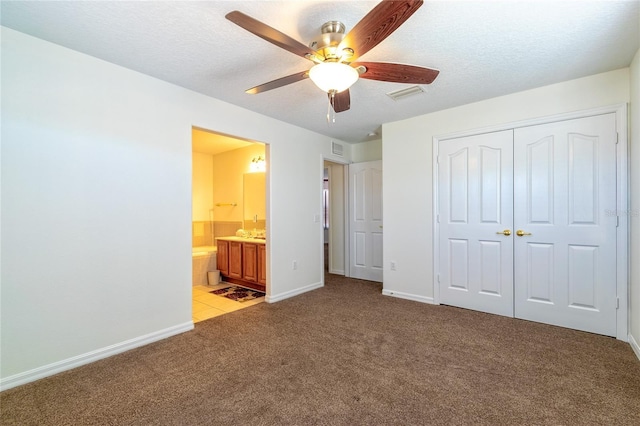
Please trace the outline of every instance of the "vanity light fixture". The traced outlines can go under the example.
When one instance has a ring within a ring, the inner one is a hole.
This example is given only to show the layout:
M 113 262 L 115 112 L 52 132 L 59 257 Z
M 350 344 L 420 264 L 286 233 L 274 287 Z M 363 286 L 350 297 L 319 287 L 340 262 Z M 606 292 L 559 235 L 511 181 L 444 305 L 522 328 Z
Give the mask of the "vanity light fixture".
M 262 172 L 266 171 L 266 162 L 263 156 L 259 155 L 261 156 L 255 157 L 253 158 L 250 164 L 250 172 Z

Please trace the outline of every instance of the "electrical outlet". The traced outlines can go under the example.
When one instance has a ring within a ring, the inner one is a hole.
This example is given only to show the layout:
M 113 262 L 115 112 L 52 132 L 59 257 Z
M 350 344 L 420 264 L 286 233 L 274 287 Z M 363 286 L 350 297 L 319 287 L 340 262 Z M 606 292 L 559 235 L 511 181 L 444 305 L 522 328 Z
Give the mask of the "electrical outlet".
M 396 261 L 391 261 L 390 264 L 390 269 L 393 271 L 395 271 L 397 267 L 397 265 Z
M 297 270 L 298 266 L 298 264 L 297 260 L 294 260 L 292 263 L 292 268 L 293 270 Z

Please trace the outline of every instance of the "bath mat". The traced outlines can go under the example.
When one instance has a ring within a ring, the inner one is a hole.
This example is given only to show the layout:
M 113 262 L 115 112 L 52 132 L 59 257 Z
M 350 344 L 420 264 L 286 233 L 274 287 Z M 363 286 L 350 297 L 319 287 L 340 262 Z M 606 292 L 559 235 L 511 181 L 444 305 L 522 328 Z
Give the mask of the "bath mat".
M 250 289 L 245 288 L 237 286 L 232 286 L 216 290 L 210 291 L 210 293 L 220 296 L 228 298 L 232 300 L 240 302 L 244 302 L 266 296 L 265 293 L 256 290 Z

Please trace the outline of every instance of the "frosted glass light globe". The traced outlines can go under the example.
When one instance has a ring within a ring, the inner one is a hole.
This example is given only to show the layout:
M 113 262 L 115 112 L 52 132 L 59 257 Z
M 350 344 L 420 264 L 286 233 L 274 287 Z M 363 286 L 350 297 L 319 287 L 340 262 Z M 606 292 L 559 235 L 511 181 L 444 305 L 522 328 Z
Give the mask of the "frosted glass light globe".
M 323 62 L 312 67 L 309 72 L 309 78 L 322 90 L 327 93 L 333 90 L 337 92 L 341 92 L 351 87 L 359 78 L 359 74 L 356 69 L 346 64 L 337 62 Z

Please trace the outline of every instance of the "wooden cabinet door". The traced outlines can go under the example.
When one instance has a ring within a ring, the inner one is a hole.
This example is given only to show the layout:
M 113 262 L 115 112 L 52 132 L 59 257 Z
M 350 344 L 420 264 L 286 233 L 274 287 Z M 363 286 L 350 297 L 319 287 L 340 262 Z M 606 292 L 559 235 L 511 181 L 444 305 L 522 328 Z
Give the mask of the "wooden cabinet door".
M 266 245 L 262 244 L 258 246 L 258 252 L 257 279 L 258 283 L 266 286 Z
M 229 242 L 227 241 L 217 240 L 217 269 L 220 270 L 221 275 L 225 276 L 229 276 Z
M 229 244 L 229 268 L 228 275 L 229 277 L 242 279 L 242 265 L 243 261 L 242 254 L 242 242 L 230 241 Z
M 257 282 L 258 276 L 257 266 L 258 256 L 258 244 L 243 243 L 243 279 L 248 281 Z

